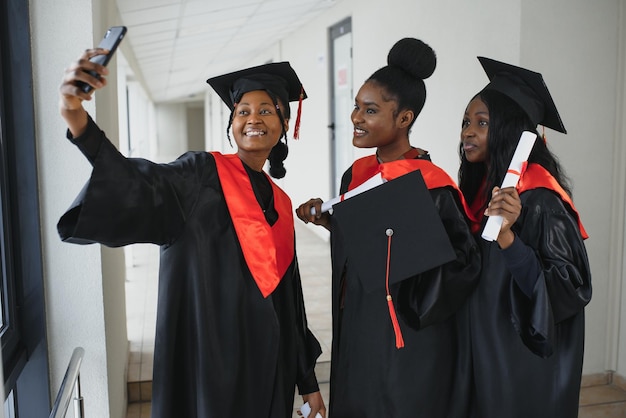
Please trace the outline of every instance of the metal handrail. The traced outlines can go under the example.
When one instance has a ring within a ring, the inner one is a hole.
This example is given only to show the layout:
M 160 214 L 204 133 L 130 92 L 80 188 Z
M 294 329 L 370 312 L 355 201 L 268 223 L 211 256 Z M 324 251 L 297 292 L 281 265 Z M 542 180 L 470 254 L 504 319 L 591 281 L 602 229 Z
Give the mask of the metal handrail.
M 73 391 L 75 392 L 74 404 L 75 418 L 82 418 L 84 413 L 83 399 L 81 394 L 80 383 L 80 375 L 79 370 L 85 350 L 81 347 L 75 347 L 60 388 L 56 398 L 51 412 L 48 418 L 61 418 L 65 417 Z

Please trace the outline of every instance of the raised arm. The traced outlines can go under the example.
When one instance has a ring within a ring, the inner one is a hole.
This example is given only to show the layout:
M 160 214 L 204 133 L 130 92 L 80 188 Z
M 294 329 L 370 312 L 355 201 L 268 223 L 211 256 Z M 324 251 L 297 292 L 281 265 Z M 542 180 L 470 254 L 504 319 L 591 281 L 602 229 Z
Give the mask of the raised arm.
M 85 132 L 88 121 L 87 113 L 82 104 L 83 100 L 91 100 L 94 91 L 107 85 L 105 77 L 108 73 L 107 68 L 99 64 L 90 61 L 91 58 L 97 55 L 108 54 L 109 50 L 98 48 L 85 50 L 74 63 L 73 62 L 66 68 L 60 88 L 60 95 L 59 106 L 61 115 L 67 123 L 70 132 L 75 138 Z M 79 82 L 87 83 L 94 88 L 90 93 L 86 93 L 79 87 Z M 100 80 L 86 71 L 94 71 L 101 76 Z

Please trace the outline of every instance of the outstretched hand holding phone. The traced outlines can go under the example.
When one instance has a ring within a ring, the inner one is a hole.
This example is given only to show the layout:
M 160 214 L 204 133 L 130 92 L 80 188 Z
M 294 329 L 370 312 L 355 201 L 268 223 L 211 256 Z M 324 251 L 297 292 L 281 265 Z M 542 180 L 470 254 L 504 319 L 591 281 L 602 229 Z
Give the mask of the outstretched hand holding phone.
M 106 67 L 122 40 L 123 40 L 127 30 L 126 26 L 115 26 L 108 29 L 98 46 L 99 49 L 108 50 L 108 53 L 104 54 L 99 54 L 90 58 L 90 61 Z M 89 93 L 93 88 L 90 84 L 79 82 L 80 87 L 85 93 Z M 88 72 L 94 77 L 99 78 L 99 74 L 93 70 Z
M 99 47 L 84 51 L 77 59 L 66 68 L 60 88 L 60 112 L 73 136 L 78 136 L 83 132 L 87 124 L 87 114 L 82 105 L 82 100 L 91 100 L 91 95 L 94 89 L 98 89 L 106 86 L 106 78 L 104 78 L 108 73 L 106 66 L 115 50 L 123 38 L 126 31 L 126 27 L 114 27 L 109 29 Z M 101 47 L 103 44 L 106 48 Z

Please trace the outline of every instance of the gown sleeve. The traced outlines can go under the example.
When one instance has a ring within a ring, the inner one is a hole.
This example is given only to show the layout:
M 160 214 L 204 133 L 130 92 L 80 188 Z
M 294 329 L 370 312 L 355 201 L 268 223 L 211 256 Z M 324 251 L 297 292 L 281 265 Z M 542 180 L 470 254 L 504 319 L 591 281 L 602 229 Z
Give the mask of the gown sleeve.
M 511 273 L 512 277 L 516 282 L 520 288 L 528 297 L 532 297 L 533 290 L 541 269 L 541 267 L 533 249 L 522 242 L 516 234 L 513 242 L 508 248 L 502 250 L 506 265 Z
M 577 222 L 561 199 L 554 193 L 546 189 L 535 189 L 522 194 L 522 212 L 519 219 L 512 228 L 522 242 L 532 249 L 540 268 L 534 277 L 511 280 L 510 292 L 512 320 L 525 345 L 541 358 L 551 356 L 556 330 L 560 323 L 567 320 L 582 311 L 591 299 L 591 276 L 587 253 Z M 522 291 L 517 283 L 521 280 L 527 283 L 534 283 L 530 296 Z
M 209 153 L 186 153 L 171 164 L 158 164 L 142 159 L 123 157 L 90 117 L 86 132 L 78 138 L 69 138 L 83 153 L 93 166 L 91 177 L 71 206 L 58 222 L 57 229 L 63 241 L 80 244 L 99 243 L 113 247 L 142 242 L 161 245 L 171 243 L 181 231 L 187 214 L 191 211 L 196 201 L 200 183 L 203 176 L 202 170 L 208 166 L 199 160 L 208 158 Z
M 308 326 L 302 289 L 299 268 L 294 271 L 296 286 L 294 286 L 295 292 L 295 300 L 299 324 L 297 329 L 301 330 L 301 336 L 298 340 L 298 365 L 296 382 L 300 396 L 319 391 L 319 387 L 315 371 L 316 362 L 322 351 L 321 347 L 319 342 L 310 330 Z
M 429 190 L 457 257 L 445 264 L 403 281 L 398 291 L 399 310 L 408 324 L 414 328 L 419 329 L 443 321 L 459 309 L 478 283 L 481 263 L 480 253 L 464 213 L 461 208 L 457 192 L 450 188 L 444 187 Z

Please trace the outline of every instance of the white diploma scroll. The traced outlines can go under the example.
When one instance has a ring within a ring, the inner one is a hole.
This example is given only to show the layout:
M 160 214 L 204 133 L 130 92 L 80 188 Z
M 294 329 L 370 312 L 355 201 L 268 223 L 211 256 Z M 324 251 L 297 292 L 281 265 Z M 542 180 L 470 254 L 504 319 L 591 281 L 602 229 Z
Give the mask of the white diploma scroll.
M 527 161 L 536 139 L 536 134 L 528 131 L 524 131 L 521 136 L 504 179 L 502 183 L 501 188 L 513 187 L 517 185 L 520 175 L 522 169 L 523 163 Z M 500 215 L 495 215 L 489 217 L 481 235 L 482 238 L 488 241 L 493 241 L 497 239 L 504 219 Z
M 309 417 L 309 415 L 311 411 L 311 409 L 308 402 L 305 402 L 300 409 L 300 411 L 302 414 L 304 418 L 315 418 L 313 417 Z M 316 418 L 322 418 L 321 414 L 318 412 L 315 417 Z
M 377 174 L 371 177 L 363 183 L 353 189 L 348 191 L 344 194 L 328 200 L 322 203 L 321 210 L 322 214 L 332 209 L 333 205 L 337 204 L 344 200 L 369 190 L 386 182 L 387 180 L 383 179 L 381 173 L 377 173 Z M 315 216 L 315 209 L 313 206 L 311 209 L 311 214 Z

